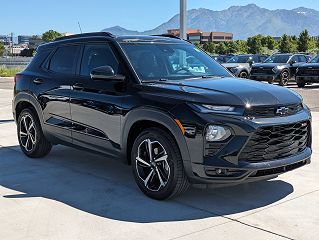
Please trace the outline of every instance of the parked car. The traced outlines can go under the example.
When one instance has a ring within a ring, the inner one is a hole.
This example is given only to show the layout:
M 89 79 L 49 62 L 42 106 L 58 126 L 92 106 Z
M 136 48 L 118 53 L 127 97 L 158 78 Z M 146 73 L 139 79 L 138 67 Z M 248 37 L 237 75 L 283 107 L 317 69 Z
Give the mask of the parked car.
M 223 67 L 193 45 L 183 40 L 170 37 L 148 36 L 125 36 L 117 37 L 109 33 L 101 32 L 68 36 L 40 46 L 33 60 L 24 71 L 16 75 L 14 91 L 13 114 L 17 124 L 17 133 L 20 146 L 24 154 L 32 158 L 44 157 L 49 153 L 53 145 L 62 144 L 95 152 L 131 164 L 136 183 L 143 193 L 154 199 L 164 199 L 176 196 L 186 190 L 191 183 L 227 185 L 269 179 L 311 163 L 311 117 L 310 112 L 299 95 L 288 89 L 262 83 L 235 78 Z
M 300 54 L 274 54 L 265 60 L 264 63 L 253 64 L 250 76 L 251 79 L 256 80 L 263 81 L 267 81 L 271 84 L 277 80 L 281 86 L 287 85 L 291 78 L 295 76 L 296 70 L 299 66 L 307 62 L 308 60 L 308 55 Z
M 300 87 L 306 87 L 304 86 L 308 83 L 319 83 L 319 55 L 318 55 L 309 61 L 311 62 L 302 65 L 297 68 L 296 73 L 296 82 L 299 88 Z
M 233 54 L 230 54 L 226 55 L 211 55 L 212 58 L 216 61 L 222 64 L 222 63 L 226 63 L 228 60 L 234 56 Z
M 268 56 L 264 55 L 256 54 L 243 54 L 241 55 L 233 56 L 233 57 L 229 59 L 226 63 L 222 64 L 225 67 L 236 76 L 242 78 L 249 78 L 250 73 L 251 69 L 253 63 L 258 63 L 262 62 L 266 60 Z

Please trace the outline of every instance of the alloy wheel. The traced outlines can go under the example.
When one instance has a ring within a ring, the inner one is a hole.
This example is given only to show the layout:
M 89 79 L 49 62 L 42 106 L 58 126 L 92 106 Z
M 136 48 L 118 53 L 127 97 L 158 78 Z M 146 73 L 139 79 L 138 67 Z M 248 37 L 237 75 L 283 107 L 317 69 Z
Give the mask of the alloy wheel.
M 138 147 L 138 153 L 136 159 L 136 169 L 138 177 L 143 181 L 144 185 L 148 190 L 156 192 L 162 190 L 167 185 L 170 178 L 171 170 L 168 161 L 168 156 L 167 152 L 161 143 L 157 141 L 151 141 L 151 139 L 144 139 Z
M 34 121 L 31 115 L 28 114 L 24 116 L 21 119 L 19 126 L 19 136 L 22 147 L 28 152 L 30 152 L 34 150 L 36 146 L 37 133 L 36 130 Z
M 282 74 L 282 81 L 283 85 L 286 85 L 288 83 L 289 79 L 289 73 L 286 71 L 285 70 Z

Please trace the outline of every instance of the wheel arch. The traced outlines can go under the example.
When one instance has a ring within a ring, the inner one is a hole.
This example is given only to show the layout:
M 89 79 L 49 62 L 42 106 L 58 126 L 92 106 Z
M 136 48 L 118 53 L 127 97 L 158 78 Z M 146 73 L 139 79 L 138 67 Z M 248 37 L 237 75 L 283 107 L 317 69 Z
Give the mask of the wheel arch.
M 28 108 L 32 108 L 35 112 L 37 115 L 41 125 L 43 128 L 43 120 L 41 107 L 37 100 L 34 97 L 27 93 L 18 93 L 14 99 L 13 106 L 13 112 L 16 122 L 20 114 L 23 110 L 24 109 Z
M 186 142 L 183 135 L 181 130 L 173 118 L 173 117 L 162 111 L 156 109 L 148 108 L 142 108 L 133 110 L 127 114 L 123 122 L 122 127 L 122 136 L 121 140 L 122 152 L 122 157 L 127 160 L 126 163 L 130 164 L 130 151 L 135 139 L 140 132 L 148 128 L 153 127 L 157 127 L 169 133 L 173 138 L 176 142 L 179 148 L 183 161 L 187 161 L 191 159 L 190 158 Z

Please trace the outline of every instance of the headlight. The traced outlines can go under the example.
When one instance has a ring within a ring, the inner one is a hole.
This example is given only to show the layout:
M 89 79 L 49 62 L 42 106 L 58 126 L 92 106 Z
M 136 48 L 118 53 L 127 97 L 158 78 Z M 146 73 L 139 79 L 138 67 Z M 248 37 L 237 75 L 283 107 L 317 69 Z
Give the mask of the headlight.
M 204 105 L 206 104 L 202 105 L 203 107 L 213 111 L 226 112 L 233 112 L 235 109 L 235 107 L 229 106 L 224 106 L 208 105 Z
M 227 106 L 216 105 L 204 104 L 190 104 L 191 107 L 198 112 L 203 113 L 215 113 L 228 114 L 237 115 L 241 115 L 244 113 L 244 109 L 243 107 Z
M 206 130 L 206 134 L 205 135 L 206 141 L 211 142 L 221 141 L 225 140 L 231 136 L 231 132 L 229 128 L 223 126 L 213 125 L 209 125 Z
M 279 70 L 281 70 L 285 68 L 285 66 L 277 66 L 275 67 L 271 70 L 275 73 Z

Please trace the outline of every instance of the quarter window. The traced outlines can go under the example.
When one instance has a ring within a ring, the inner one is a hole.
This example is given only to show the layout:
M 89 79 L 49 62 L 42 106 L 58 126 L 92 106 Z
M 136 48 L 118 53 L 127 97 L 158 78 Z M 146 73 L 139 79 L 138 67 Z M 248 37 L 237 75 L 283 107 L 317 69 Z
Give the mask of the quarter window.
M 71 45 L 69 46 L 63 46 L 58 48 L 51 59 L 49 69 L 54 72 L 58 73 L 67 74 L 75 74 L 76 64 L 77 60 L 76 56 L 79 48 L 79 46 L 75 45 Z
M 92 70 L 92 69 L 103 66 L 111 66 L 113 69 L 115 74 L 119 74 L 119 63 L 114 54 L 110 46 L 106 43 L 102 44 L 89 44 L 85 46 L 85 48 L 82 60 L 80 74 L 83 76 L 89 76 Z

